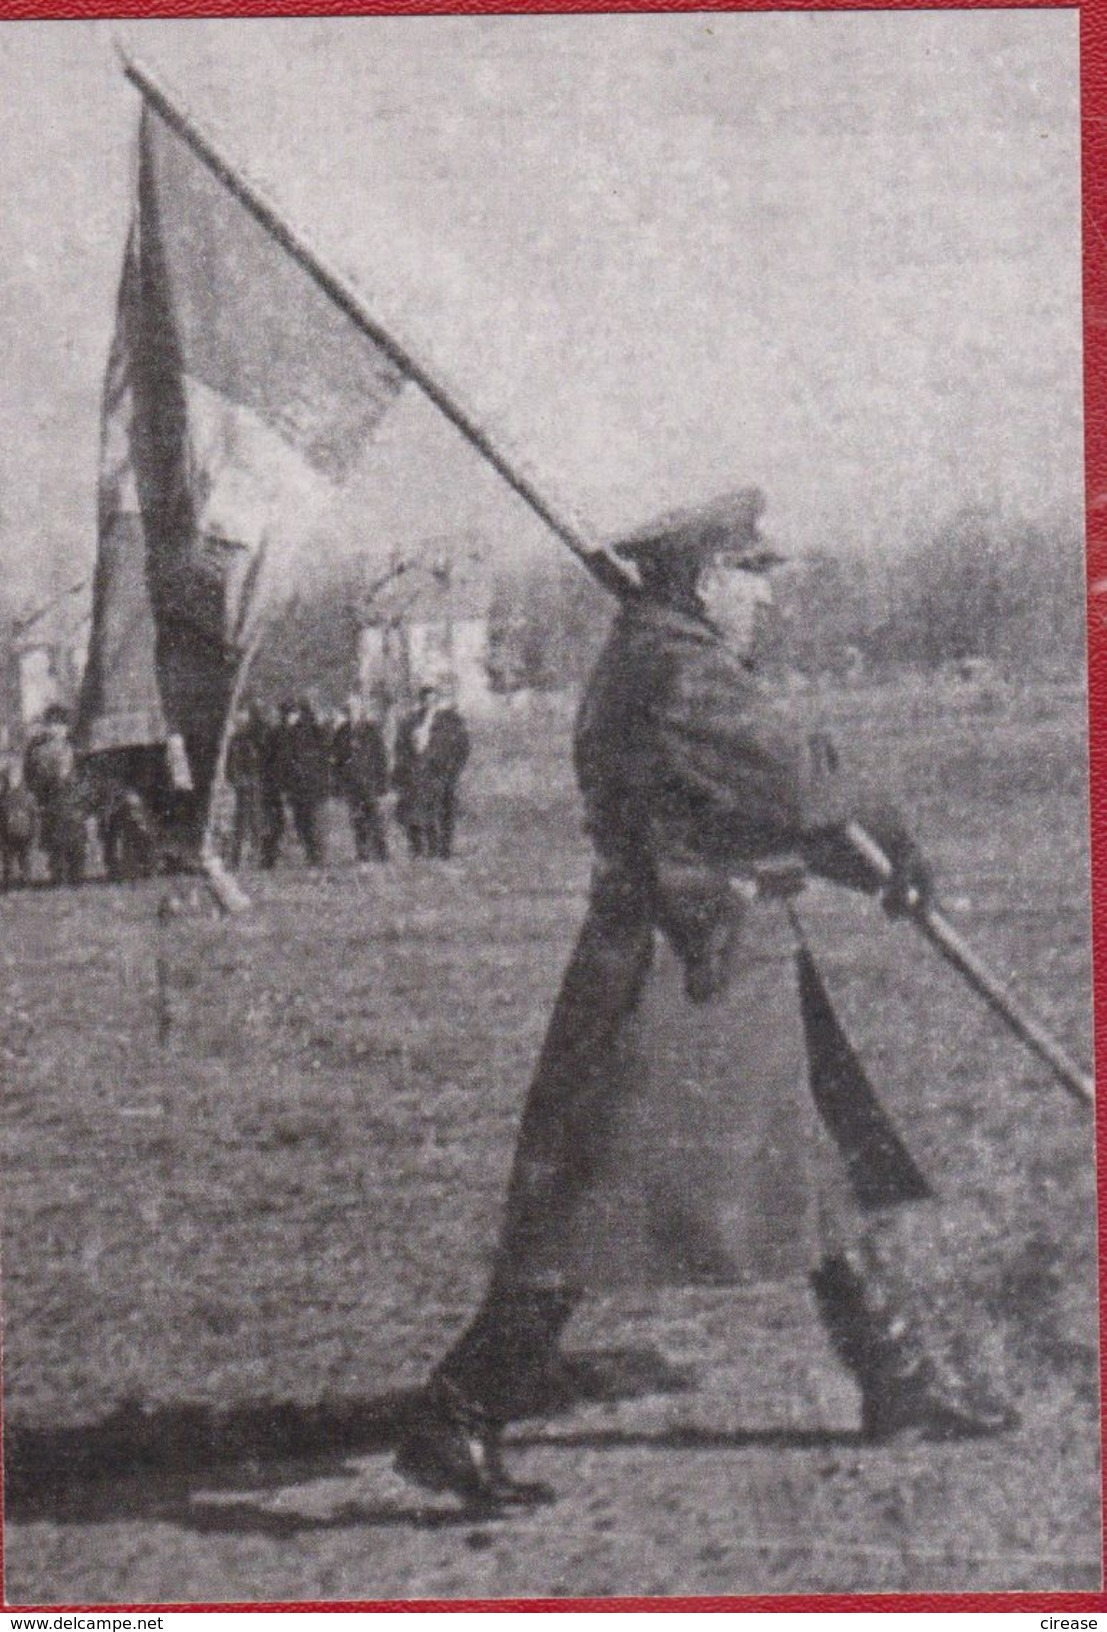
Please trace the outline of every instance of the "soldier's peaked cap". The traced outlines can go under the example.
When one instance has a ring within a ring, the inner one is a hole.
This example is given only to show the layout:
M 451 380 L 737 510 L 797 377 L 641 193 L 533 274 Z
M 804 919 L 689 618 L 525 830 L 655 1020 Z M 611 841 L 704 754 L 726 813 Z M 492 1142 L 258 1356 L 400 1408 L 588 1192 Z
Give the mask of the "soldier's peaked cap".
M 787 559 L 763 540 L 757 525 L 767 505 L 762 489 L 752 486 L 728 492 L 702 503 L 667 512 L 630 534 L 621 536 L 611 546 L 617 555 L 645 567 L 662 567 L 666 562 L 703 564 L 715 556 L 725 556 L 734 565 L 758 572 Z

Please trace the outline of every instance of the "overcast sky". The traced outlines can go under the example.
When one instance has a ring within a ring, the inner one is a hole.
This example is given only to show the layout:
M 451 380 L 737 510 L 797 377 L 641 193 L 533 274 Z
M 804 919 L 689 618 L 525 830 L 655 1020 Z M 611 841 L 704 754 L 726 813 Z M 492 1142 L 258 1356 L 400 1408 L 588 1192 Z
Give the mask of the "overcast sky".
M 755 480 L 768 491 L 771 531 L 791 548 L 891 547 L 907 527 L 977 501 L 1038 520 L 1079 515 L 1082 479 L 1077 12 L 1026 11 L 153 21 L 118 25 L 131 45 L 369 298 L 523 458 L 534 477 L 602 534 L 678 502 Z M 0 22 L 0 556 L 10 594 L 30 600 L 93 560 L 99 396 L 130 203 L 138 96 L 120 74 L 108 23 Z M 328 548 L 378 550 L 413 536 L 476 528 L 498 549 L 539 546 L 543 531 L 414 393 L 386 421 L 359 474 L 320 526 Z

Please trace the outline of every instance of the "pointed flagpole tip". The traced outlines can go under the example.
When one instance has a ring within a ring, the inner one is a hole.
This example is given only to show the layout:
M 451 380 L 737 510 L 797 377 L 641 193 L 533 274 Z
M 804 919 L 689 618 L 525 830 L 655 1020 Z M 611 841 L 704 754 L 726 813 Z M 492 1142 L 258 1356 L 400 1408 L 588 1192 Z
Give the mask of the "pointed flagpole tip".
M 140 57 L 130 41 L 121 34 L 113 33 L 112 43 L 120 68 L 127 79 L 144 95 L 148 95 L 148 82 L 151 77 L 145 68 Z

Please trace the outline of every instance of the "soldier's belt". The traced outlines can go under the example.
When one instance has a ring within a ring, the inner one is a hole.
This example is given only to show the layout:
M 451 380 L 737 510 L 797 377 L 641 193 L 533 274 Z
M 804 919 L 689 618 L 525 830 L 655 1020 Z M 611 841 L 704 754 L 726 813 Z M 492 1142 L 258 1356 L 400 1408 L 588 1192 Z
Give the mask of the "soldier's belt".
M 798 855 L 782 854 L 751 863 L 748 871 L 730 874 L 726 881 L 734 894 L 748 903 L 790 899 L 801 893 L 806 886 L 808 875 L 807 863 Z M 642 894 L 648 874 L 642 867 L 629 867 L 621 860 L 599 858 L 592 868 L 592 893 L 608 891 L 637 895 Z M 683 871 L 692 886 L 701 885 L 713 874 L 710 865 L 689 864 L 683 869 L 669 869 L 670 885 L 675 875 Z M 722 881 L 716 872 L 717 887 Z

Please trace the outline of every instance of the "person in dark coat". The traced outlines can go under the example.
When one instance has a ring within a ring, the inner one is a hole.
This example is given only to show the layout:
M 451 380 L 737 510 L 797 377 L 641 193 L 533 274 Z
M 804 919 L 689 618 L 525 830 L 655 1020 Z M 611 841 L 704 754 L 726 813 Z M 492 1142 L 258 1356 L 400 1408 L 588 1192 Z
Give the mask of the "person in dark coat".
M 846 1165 L 814 1108 L 815 1049 L 801 1005 L 801 961 L 788 904 L 809 871 L 876 895 L 882 886 L 848 843 L 847 824 L 860 810 L 823 735 L 794 729 L 756 676 L 753 651 L 773 557 L 756 530 L 764 499 L 747 489 L 646 528 L 619 547 L 637 568 L 641 589 L 625 599 L 580 705 L 574 759 L 596 861 L 588 911 L 559 992 L 527 1097 L 489 1287 L 473 1320 L 434 1369 L 396 1453 L 396 1470 L 417 1483 L 486 1507 L 550 1499 L 546 1488 L 519 1484 L 505 1469 L 498 1446 L 507 1421 L 540 1412 L 557 1389 L 560 1335 L 585 1291 L 644 1285 L 733 1285 L 807 1275 L 833 1346 L 860 1386 L 863 1432 L 876 1441 L 907 1431 L 932 1439 L 1002 1432 L 1016 1416 L 984 1379 L 966 1375 L 938 1345 L 913 1277 L 903 1272 L 898 1219 L 917 1219 L 926 1187 L 883 1197 Z M 927 865 L 895 811 L 859 812 L 895 866 L 886 909 L 931 889 Z
M 306 696 L 284 705 L 276 741 L 276 762 L 279 788 L 290 809 L 296 831 L 310 866 L 322 866 L 326 858 L 326 806 L 330 784 L 330 743 L 327 728 L 312 698 Z
M 227 781 L 233 793 L 234 803 L 229 861 L 232 869 L 239 870 L 245 855 L 261 857 L 264 830 L 261 790 L 261 763 L 264 747 L 266 724 L 256 705 L 251 705 L 239 713 L 228 745 L 225 772 Z
M 83 882 L 87 847 L 85 797 L 78 778 L 75 754 L 71 740 L 68 712 L 60 705 L 51 705 L 44 714 L 42 724 L 33 735 L 25 751 L 23 770 L 23 784 L 36 801 L 40 812 L 40 840 L 46 854 L 51 882 L 77 884 Z
M 23 768 L 23 783 L 41 806 L 47 802 L 54 791 L 73 777 L 76 769 L 76 760 L 71 738 L 68 712 L 59 704 L 47 708 L 38 727 L 33 731 L 24 753 Z
M 0 885 L 6 892 L 17 875 L 23 884 L 31 882 L 33 867 L 33 853 L 39 831 L 39 809 L 35 798 L 22 782 L 22 765 L 0 765 Z
M 419 691 L 417 709 L 400 722 L 394 750 L 393 785 L 398 793 L 396 817 L 406 831 L 411 855 L 449 860 L 453 851 L 456 817 L 457 786 L 470 753 L 470 737 L 461 715 L 439 688 L 425 684 Z
M 366 709 L 360 697 L 352 697 L 339 722 L 332 741 L 332 763 L 337 794 L 345 800 L 349 810 L 357 860 L 361 862 L 388 860 L 388 848 L 380 804 L 389 787 L 388 753 L 380 724 Z
M 257 756 L 260 835 L 259 840 L 259 861 L 263 870 L 272 870 L 277 865 L 286 824 L 282 779 L 283 775 L 282 752 L 282 728 L 280 716 L 271 704 L 258 703 L 252 709 Z
M 397 727 L 394 744 L 391 783 L 397 796 L 394 810 L 395 818 L 406 834 L 410 855 L 421 856 L 424 852 L 424 836 L 421 824 L 417 821 L 417 758 L 416 733 L 421 727 L 428 713 L 435 689 L 428 686 L 420 689 L 416 709 L 402 717 Z

